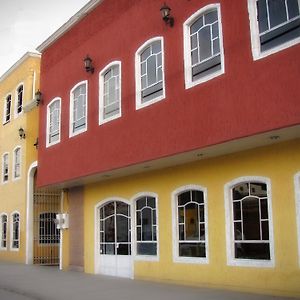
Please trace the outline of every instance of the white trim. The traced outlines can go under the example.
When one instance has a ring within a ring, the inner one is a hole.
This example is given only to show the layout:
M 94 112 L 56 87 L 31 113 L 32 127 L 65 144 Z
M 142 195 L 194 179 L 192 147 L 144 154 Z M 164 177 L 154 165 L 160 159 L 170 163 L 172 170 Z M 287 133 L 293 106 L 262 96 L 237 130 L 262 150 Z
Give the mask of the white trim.
M 135 82 L 136 88 L 135 86 L 136 100 L 136 110 L 146 107 L 162 100 L 166 97 L 165 84 L 165 79 L 164 52 L 164 39 L 162 36 L 158 36 L 148 40 L 142 45 L 139 47 L 135 54 Z M 143 50 L 148 46 L 155 41 L 161 41 L 162 64 L 162 76 L 163 94 L 160 96 L 144 103 L 141 103 L 141 81 L 140 60 L 140 55 Z
M 27 177 L 27 190 L 26 221 L 26 264 L 32 264 L 33 262 L 33 203 L 34 181 L 34 176 L 37 166 L 37 160 L 30 165 L 30 166 L 28 170 Z
M 12 180 L 15 181 L 20 180 L 22 176 L 21 177 L 22 171 L 22 152 L 21 145 L 20 147 L 19 145 L 15 147 L 13 151 L 13 159 L 12 176 Z M 15 176 L 16 160 L 16 150 L 18 149 L 20 150 L 19 165 L 19 176 L 17 177 Z
M 94 210 L 94 263 L 94 272 L 96 275 L 98 267 L 99 264 L 100 254 L 98 254 L 98 247 L 100 243 L 100 234 L 99 232 L 100 226 L 99 209 L 103 206 L 110 202 L 118 201 L 123 202 L 129 205 L 130 210 L 131 228 L 131 255 L 130 255 L 133 259 L 133 241 L 134 237 L 133 230 L 133 220 L 132 216 L 133 212 L 133 208 L 132 203 L 124 198 L 118 197 L 108 197 L 101 201 L 100 201 L 95 205 Z M 132 275 L 131 279 L 135 278 L 134 277 L 134 265 L 133 260 L 132 258 L 131 265 L 132 271 Z
M 1 164 L 2 166 L 1 181 L 2 184 L 7 184 L 9 181 L 9 152 L 4 152 L 2 155 L 2 159 Z M 8 171 L 7 173 L 8 179 L 4 181 L 4 156 L 7 155 L 7 159 Z
M 82 80 L 84 81 L 79 82 L 71 89 L 70 94 L 70 103 L 69 107 L 70 109 L 69 122 L 69 136 L 70 138 L 77 135 L 87 131 L 88 125 L 88 85 L 88 81 L 86 80 Z M 74 105 L 73 92 L 78 86 L 82 85 L 85 84 L 86 86 L 86 97 L 85 116 L 86 120 L 84 128 L 77 131 L 73 132 L 73 111 Z
M 7 251 L 8 247 L 8 235 L 9 221 L 9 217 L 7 213 L 1 213 L 0 216 L 0 251 Z M 2 233 L 3 229 L 2 218 L 4 216 L 6 216 L 7 220 L 6 218 L 6 247 L 3 247 L 1 246 L 2 242 Z
M 20 238 L 20 233 L 21 221 L 21 217 L 19 211 L 13 211 L 10 215 L 10 251 L 16 251 L 16 252 L 20 250 L 21 243 Z M 13 245 L 13 222 L 14 224 L 13 216 L 16 214 L 18 214 L 19 218 L 18 223 L 18 248 L 14 248 Z
M 104 67 L 99 73 L 99 125 L 105 124 L 105 123 L 121 117 L 122 113 L 122 76 L 121 65 L 121 61 L 113 61 Z M 114 115 L 107 118 L 104 118 L 103 114 L 104 112 L 104 84 L 104 75 L 109 68 L 113 67 L 114 66 L 118 66 L 119 68 L 119 113 Z
M 298 258 L 299 268 L 300 266 L 300 170 L 299 172 L 295 174 L 294 179 L 295 195 L 296 207 L 296 211 L 297 229 L 298 247 Z
M 132 216 L 133 232 L 134 232 L 132 241 L 134 245 L 132 251 L 134 259 L 134 260 L 141 261 L 159 261 L 159 255 L 160 251 L 159 242 L 159 222 L 158 201 L 158 196 L 156 193 L 150 192 L 141 192 L 136 194 L 131 198 L 132 206 L 132 212 L 133 210 Z M 136 252 L 137 241 L 136 234 L 137 236 L 136 229 L 136 201 L 142 197 L 151 197 L 155 198 L 156 212 L 156 233 L 157 241 L 156 239 L 157 249 L 157 254 L 155 255 L 138 255 Z
M 61 99 L 60 97 L 56 97 L 51 100 L 51 102 L 47 105 L 47 109 L 46 111 L 47 115 L 46 120 L 46 148 L 47 148 L 56 144 L 60 143 L 61 139 Z M 59 101 L 59 136 L 58 140 L 50 143 L 49 141 L 50 125 L 50 108 L 53 103 L 57 101 Z
M 258 176 L 243 176 L 235 179 L 228 183 L 224 187 L 224 197 L 226 229 L 226 238 L 227 260 L 227 265 L 232 266 L 257 267 L 263 268 L 264 267 L 275 267 L 274 242 L 273 226 L 272 209 L 271 184 L 271 182 L 269 178 Z M 232 224 L 233 223 L 232 208 L 231 189 L 237 184 L 245 182 L 252 182 L 250 181 L 263 183 L 267 185 L 268 210 L 269 222 L 269 233 L 270 255 L 270 260 L 241 259 L 236 259 L 234 256 L 234 246 L 233 240 L 234 232 Z
M 193 184 L 182 186 L 173 191 L 171 195 L 172 219 L 173 253 L 173 262 L 180 263 L 203 264 L 209 264 L 209 252 L 208 229 L 208 223 L 207 192 L 207 188 L 202 186 Z M 197 190 L 203 192 L 204 200 L 204 205 L 205 227 L 205 241 L 206 257 L 201 258 L 193 257 L 180 257 L 178 253 L 178 245 L 179 241 L 178 236 L 178 212 L 176 203 L 177 201 L 178 194 L 191 190 Z
M 20 82 L 17 86 L 15 90 L 14 113 L 14 117 L 15 119 L 21 115 L 23 114 L 24 101 L 25 97 L 25 89 L 24 82 Z M 18 113 L 17 111 L 18 105 L 18 90 L 21 86 L 23 87 L 22 96 L 22 108 L 21 112 Z
M 4 96 L 4 100 L 3 103 L 4 101 L 3 114 L 3 118 L 2 122 L 4 126 L 6 124 L 9 123 L 12 119 L 12 107 L 13 107 L 12 105 L 13 101 L 12 97 L 12 93 L 7 93 L 5 97 Z M 10 95 L 11 99 L 10 108 L 10 116 L 8 121 L 6 121 L 6 113 L 7 103 L 7 99 Z
M 201 83 L 206 82 L 212 79 L 225 73 L 225 64 L 223 42 L 222 24 L 221 11 L 221 7 L 219 3 L 214 4 L 210 4 L 200 9 L 191 16 L 184 22 L 183 27 L 184 54 L 184 68 L 185 84 L 185 88 L 188 89 L 193 87 Z M 204 14 L 213 9 L 217 9 L 218 14 L 219 34 L 220 55 L 221 59 L 221 70 L 218 71 L 197 80 L 192 81 L 192 71 L 191 52 L 190 31 L 190 27 L 193 22 L 199 17 Z
M 250 25 L 251 43 L 253 59 L 256 60 L 263 58 L 280 51 L 288 48 L 299 43 L 300 43 L 300 37 L 297 38 L 286 42 L 273 48 L 263 52 L 262 53 L 260 47 L 259 30 L 257 17 L 257 13 L 256 4 L 257 0 L 248 0 L 248 5 L 249 19 Z M 299 6 L 300 9 L 300 0 L 298 0 Z

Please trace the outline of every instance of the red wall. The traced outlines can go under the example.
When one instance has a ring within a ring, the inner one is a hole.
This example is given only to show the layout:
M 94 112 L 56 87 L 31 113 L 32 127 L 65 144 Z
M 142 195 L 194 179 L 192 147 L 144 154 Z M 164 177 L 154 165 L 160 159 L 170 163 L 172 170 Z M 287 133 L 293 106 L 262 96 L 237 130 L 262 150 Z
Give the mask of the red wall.
M 225 74 L 186 90 L 184 82 L 183 43 L 183 22 L 199 9 L 213 2 L 206 0 L 168 0 L 167 4 L 172 8 L 175 24 L 173 28 L 165 25 L 161 18 L 159 10 L 163 2 L 159 0 L 105 0 L 90 13 L 90 14 L 43 52 L 41 74 L 41 88 L 44 103 L 40 107 L 39 158 L 38 185 L 46 185 L 56 183 L 121 167 L 219 143 L 230 140 L 300 123 L 300 91 L 299 87 L 300 67 L 299 44 L 258 61 L 253 61 L 251 49 L 249 18 L 246 0 L 220 0 L 225 58 Z M 135 93 L 134 58 L 136 50 L 146 41 L 155 36 L 164 37 L 166 99 L 139 110 L 135 111 Z M 112 60 L 120 60 L 122 64 L 122 117 L 100 126 L 98 124 L 98 73 Z M 73 86 L 79 82 L 88 79 L 88 131 L 69 139 L 69 93 Z M 61 142 L 49 148 L 45 148 L 46 122 L 46 105 L 55 97 L 62 97 L 62 123 Z M 87 53 L 92 58 L 95 68 L 95 74 L 86 73 L 83 67 L 83 59 Z

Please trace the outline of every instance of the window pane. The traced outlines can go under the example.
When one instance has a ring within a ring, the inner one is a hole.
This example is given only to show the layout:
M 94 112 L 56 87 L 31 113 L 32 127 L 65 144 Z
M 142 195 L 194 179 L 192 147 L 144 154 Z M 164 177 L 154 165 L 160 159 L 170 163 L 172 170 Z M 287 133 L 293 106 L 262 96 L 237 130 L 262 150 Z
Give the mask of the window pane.
M 152 85 L 152 84 L 156 83 L 157 80 L 156 75 L 156 57 L 154 56 L 150 56 L 147 62 L 147 69 L 148 81 L 148 85 Z
M 114 210 L 115 207 L 114 202 L 111 202 L 107 204 L 104 207 L 104 218 L 114 214 L 115 211 Z
M 261 219 L 268 219 L 268 204 L 267 199 L 262 199 L 260 200 L 261 208 Z
M 129 210 L 129 205 L 125 203 L 121 202 L 116 202 L 116 213 L 118 214 L 122 214 L 126 216 L 129 216 L 130 215 Z
M 249 195 L 249 184 L 247 183 L 241 183 L 243 184 L 239 184 L 234 187 L 232 193 L 233 200 L 239 200 L 244 198 L 244 197 Z
M 200 224 L 200 239 L 201 241 L 205 241 L 205 224 L 203 223 L 204 224 Z
M 204 20 L 203 16 L 199 17 L 191 26 L 191 34 L 196 33 L 203 25 Z
M 146 60 L 150 55 L 151 54 L 150 47 L 150 46 L 146 48 L 141 54 L 141 60 L 142 62 Z
M 146 207 L 146 197 L 142 197 L 144 198 L 140 198 L 140 199 L 136 201 L 137 209 L 137 210 L 141 210 L 145 205 Z
M 233 205 L 233 210 L 234 220 L 241 220 L 241 204 L 239 200 L 238 202 L 234 202 Z
M 256 259 L 269 260 L 270 258 L 270 250 L 269 243 L 235 243 L 235 258 L 248 259 Z
M 298 0 L 288 0 L 287 3 L 288 5 L 288 9 L 289 19 L 291 19 L 297 16 L 299 16 L 299 7 Z
M 190 201 L 190 191 L 186 191 L 188 192 L 184 192 L 179 195 L 178 196 L 178 205 L 180 206 L 184 205 Z
M 267 8 L 266 4 L 266 0 L 258 0 L 257 3 L 258 18 L 259 24 L 259 32 L 261 33 L 269 29 L 268 23 Z
M 218 20 L 217 11 L 215 10 L 210 12 L 205 14 L 205 24 L 211 24 Z
M 246 240 L 260 240 L 260 226 L 259 205 L 259 200 L 255 198 L 248 198 L 242 201 L 243 226 L 243 230 L 244 238 Z
M 179 256 L 190 257 L 205 257 L 206 253 L 205 248 L 205 243 L 179 243 Z
M 105 242 L 115 242 L 115 220 L 114 216 L 110 217 L 105 220 Z
M 155 208 L 155 198 L 151 197 L 147 197 L 147 206 L 152 207 L 150 208 Z
M 185 223 L 186 233 L 186 239 L 188 240 L 192 240 L 199 239 L 199 230 L 198 223 L 199 225 L 198 212 L 198 205 L 194 204 L 195 203 L 191 203 L 186 206 L 186 218 Z
M 157 42 L 153 42 L 152 45 L 152 52 L 153 54 L 157 54 L 157 53 L 161 52 L 161 42 L 159 41 L 155 41 Z
M 130 255 L 130 244 L 118 244 L 117 249 L 117 255 Z
M 199 37 L 198 35 L 199 40 L 200 50 L 200 61 L 204 61 L 202 60 L 209 58 L 211 55 L 212 57 L 211 46 L 211 42 L 210 27 L 206 26 L 207 27 L 203 27 L 199 32 Z
M 129 240 L 129 233 L 128 222 L 128 218 L 120 215 L 118 215 L 116 216 L 117 232 L 117 242 L 128 242 Z
M 285 5 L 285 0 L 269 0 L 268 2 L 269 6 L 270 26 L 271 28 L 276 26 L 287 21 L 287 17 Z
M 269 222 L 267 221 L 262 221 L 262 239 L 265 240 L 269 240 Z
M 257 183 L 255 182 L 250 184 L 250 194 L 254 196 L 261 197 L 266 197 L 267 195 L 267 188 L 266 184 L 262 183 Z
M 157 244 L 155 243 L 137 243 L 137 254 L 140 255 L 156 255 L 157 253 Z
M 200 222 L 205 222 L 204 206 L 205 205 L 199 205 L 198 208 L 199 206 L 199 210 Z
M 152 239 L 152 211 L 150 208 L 146 208 L 142 210 L 142 240 L 145 241 L 151 241 Z
M 235 240 L 243 240 L 242 229 L 242 222 L 235 222 L 234 225 L 234 236 Z
M 184 225 L 179 225 L 179 240 L 185 240 L 184 233 Z
M 200 191 L 193 190 L 192 193 L 192 201 L 196 202 L 200 204 L 204 203 L 203 194 L 203 193 L 204 192 Z

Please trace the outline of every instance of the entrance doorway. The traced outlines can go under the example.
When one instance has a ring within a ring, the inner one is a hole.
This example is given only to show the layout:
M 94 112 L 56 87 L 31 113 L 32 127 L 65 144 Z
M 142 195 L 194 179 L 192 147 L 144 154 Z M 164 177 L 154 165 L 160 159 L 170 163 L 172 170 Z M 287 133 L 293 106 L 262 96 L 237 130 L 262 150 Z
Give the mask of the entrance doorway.
M 123 201 L 113 200 L 115 201 L 110 201 L 99 207 L 96 212 L 97 216 L 98 231 L 99 235 L 96 256 L 96 273 L 121 277 L 127 277 L 132 278 L 133 274 L 131 242 L 131 224 L 130 205 Z

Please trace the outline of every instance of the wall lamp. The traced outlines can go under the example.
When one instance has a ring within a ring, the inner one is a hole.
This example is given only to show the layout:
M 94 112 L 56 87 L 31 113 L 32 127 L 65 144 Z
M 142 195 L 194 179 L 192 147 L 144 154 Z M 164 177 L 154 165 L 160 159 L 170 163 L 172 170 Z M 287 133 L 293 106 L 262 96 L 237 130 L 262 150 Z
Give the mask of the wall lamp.
M 40 103 L 42 103 L 42 94 L 39 89 L 35 94 L 35 100 L 38 106 Z
M 165 2 L 163 6 L 162 6 L 160 10 L 162 17 L 162 18 L 168 26 L 169 23 L 170 27 L 173 27 L 174 23 L 174 19 L 170 14 L 171 8 L 166 5 L 166 4 Z
M 93 75 L 94 71 L 94 68 L 92 64 L 92 60 L 88 55 L 84 58 L 83 62 L 84 60 L 84 65 L 86 72 L 91 72 Z
M 20 139 L 25 139 L 25 132 L 23 128 L 21 127 L 20 126 L 19 131 L 18 129 Z

